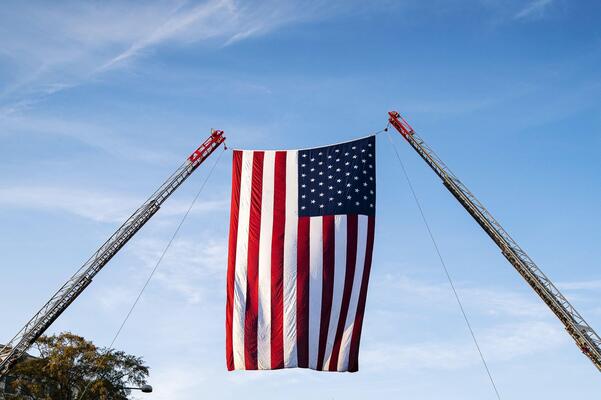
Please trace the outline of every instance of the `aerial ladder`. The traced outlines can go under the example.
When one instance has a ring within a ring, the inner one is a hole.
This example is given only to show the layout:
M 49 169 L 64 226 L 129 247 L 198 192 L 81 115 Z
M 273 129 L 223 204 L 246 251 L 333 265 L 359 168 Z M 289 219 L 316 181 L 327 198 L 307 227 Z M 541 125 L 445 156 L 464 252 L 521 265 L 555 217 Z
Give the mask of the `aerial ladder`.
M 499 248 L 505 257 L 558 318 L 581 350 L 601 372 L 601 338 L 585 320 L 527 254 L 503 228 L 490 213 L 470 191 L 451 171 L 426 143 L 415 132 L 403 117 L 397 111 L 390 111 L 389 116 L 389 122 L 404 138 L 437 175 L 442 181 L 444 185 L 490 237 Z
M 5 376 L 9 371 L 25 354 L 28 349 L 90 284 L 94 278 L 102 269 L 160 208 L 163 203 L 225 140 L 224 132 L 219 130 L 213 130 L 211 134 L 186 160 L 116 231 L 51 298 L 21 329 L 10 342 L 0 349 L 0 377 Z

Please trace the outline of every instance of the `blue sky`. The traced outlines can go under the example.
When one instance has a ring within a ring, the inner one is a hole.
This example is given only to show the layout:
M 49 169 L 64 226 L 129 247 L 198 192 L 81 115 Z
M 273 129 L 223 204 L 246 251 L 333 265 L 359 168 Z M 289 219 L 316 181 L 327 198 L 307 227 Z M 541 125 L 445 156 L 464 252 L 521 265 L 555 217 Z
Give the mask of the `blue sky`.
M 225 129 L 230 147 L 271 149 L 309 147 L 355 138 L 385 127 L 387 110 L 398 109 L 566 294 L 592 325 L 601 331 L 601 232 L 599 228 L 601 121 L 601 4 L 593 1 L 542 0 L 402 1 L 251 1 L 220 0 L 203 2 L 62 2 L 51 7 L 47 2 L 5 2 L 0 11 L 0 237 L 3 322 L 0 326 L 0 341 L 7 340 L 206 136 L 211 128 Z M 358 374 L 324 374 L 297 370 L 268 373 L 226 373 L 224 361 L 225 251 L 229 209 L 230 156 L 227 152 L 116 345 L 145 358 L 150 366 L 155 399 L 240 398 L 343 399 L 381 398 L 491 400 L 494 396 L 389 143 L 382 134 L 378 139 L 378 217 L 375 254 Z M 562 399 L 601 392 L 598 373 L 485 235 L 405 143 L 394 136 L 504 399 Z M 106 346 L 207 173 L 207 167 L 199 169 L 53 326 L 51 332 L 70 330 Z

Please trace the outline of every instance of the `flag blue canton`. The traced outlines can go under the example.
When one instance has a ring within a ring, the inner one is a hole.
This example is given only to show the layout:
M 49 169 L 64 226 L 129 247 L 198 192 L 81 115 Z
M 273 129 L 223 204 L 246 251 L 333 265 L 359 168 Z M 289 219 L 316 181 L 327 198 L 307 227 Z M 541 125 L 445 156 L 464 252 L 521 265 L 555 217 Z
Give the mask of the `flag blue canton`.
M 345 214 L 354 214 L 375 215 L 376 190 L 375 171 L 375 135 L 367 138 L 325 147 L 298 151 L 298 210 L 299 216 L 315 216 Z

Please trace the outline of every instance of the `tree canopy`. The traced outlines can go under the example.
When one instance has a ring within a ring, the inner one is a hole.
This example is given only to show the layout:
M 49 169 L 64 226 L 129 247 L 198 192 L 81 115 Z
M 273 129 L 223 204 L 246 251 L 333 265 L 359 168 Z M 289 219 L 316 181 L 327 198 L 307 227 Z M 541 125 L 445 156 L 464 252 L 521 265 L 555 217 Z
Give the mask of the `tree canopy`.
M 12 383 L 13 388 L 22 399 L 31 398 L 47 400 L 55 399 L 68 400 L 125 400 L 130 393 L 126 386 L 140 386 L 146 383 L 149 371 L 142 358 L 111 349 L 99 348 L 82 337 L 69 333 L 62 333 L 58 335 L 42 336 L 36 341 L 39 357 L 28 357 L 17 364 L 10 373 L 17 378 Z

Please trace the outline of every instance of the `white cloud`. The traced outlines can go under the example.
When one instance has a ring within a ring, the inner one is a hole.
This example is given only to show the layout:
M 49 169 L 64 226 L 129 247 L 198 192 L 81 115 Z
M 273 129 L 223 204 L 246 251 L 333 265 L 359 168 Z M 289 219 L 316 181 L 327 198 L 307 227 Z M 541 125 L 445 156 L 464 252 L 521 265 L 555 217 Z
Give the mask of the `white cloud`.
M 225 238 L 215 238 L 205 235 L 205 237 L 195 239 L 189 238 L 177 238 L 171 246 L 155 276 L 156 280 L 164 287 L 181 295 L 191 304 L 195 304 L 209 298 L 208 293 L 215 290 L 222 291 L 225 274 L 227 253 L 227 244 Z M 155 239 L 140 239 L 132 247 L 133 254 L 140 259 L 147 269 L 153 269 L 167 243 L 166 241 Z
M 146 48 L 171 39 L 177 39 L 189 42 L 197 41 L 214 37 L 227 36 L 230 29 L 230 22 L 238 19 L 238 9 L 232 0 L 212 0 L 193 7 L 180 6 L 168 14 L 167 18 L 155 27 L 152 27 L 120 53 L 101 66 L 98 70 L 104 70 L 135 56 Z M 233 35 L 237 34 L 234 28 Z
M 479 363 L 480 359 L 473 343 L 466 341 L 461 343 L 445 342 L 430 342 L 400 345 L 396 342 L 377 343 L 368 345 L 362 350 L 361 359 L 363 367 L 368 370 L 383 370 L 394 369 L 403 370 L 434 369 L 451 370 L 465 368 Z M 568 342 L 566 336 L 559 323 L 550 323 L 538 321 L 510 324 L 494 326 L 483 333 L 478 339 L 487 361 L 494 362 L 508 361 L 518 358 L 550 350 Z
M 500 288 L 488 287 L 471 287 L 461 283 L 456 285 L 461 300 L 467 306 L 468 311 L 490 316 L 509 316 L 515 318 L 533 318 L 548 317 L 550 313 L 534 293 L 528 296 Z M 403 275 L 388 275 L 381 279 L 376 281 L 375 285 L 393 286 L 395 291 L 403 296 L 404 302 L 413 301 L 423 304 L 432 304 L 456 307 L 456 303 L 453 299 L 451 289 L 447 282 L 434 283 L 417 280 Z
M 514 15 L 514 19 L 526 19 L 539 18 L 543 16 L 547 9 L 553 2 L 553 0 L 533 0 L 527 4 L 518 12 Z
M 108 223 L 123 222 L 142 204 L 145 198 L 128 194 L 110 193 L 106 191 L 90 190 L 85 189 L 54 186 L 11 186 L 9 187 L 0 187 L 0 205 L 7 207 L 69 213 L 78 216 L 95 221 Z M 202 213 L 225 209 L 228 201 L 220 200 L 197 201 L 191 212 L 196 213 Z M 170 201 L 170 205 L 160 215 L 167 216 L 180 215 L 186 212 L 191 200 L 177 200 Z
M 82 121 L 30 115 L 26 118 L 14 115 L 7 115 L 0 119 L 1 135 L 36 135 L 60 137 L 65 137 L 115 156 L 126 159 L 149 162 L 161 162 L 175 157 L 161 151 L 149 150 L 144 143 L 133 143 L 127 139 L 127 132 L 117 132 L 112 128 Z
M 86 3 L 82 2 L 62 3 L 51 8 L 36 3 L 15 3 L 0 10 L 0 33 L 4 39 L 0 55 L 11 78 L 0 93 L 0 117 L 11 115 L 29 107 L 57 92 L 96 78 L 104 71 L 123 65 L 161 45 L 187 45 L 203 41 L 210 41 L 215 45 L 227 45 L 252 37 L 265 34 L 288 24 L 324 17 L 337 8 L 327 2 L 317 1 L 299 3 L 270 0 L 247 2 L 232 0 L 208 0 L 199 4 L 185 1 L 160 2 L 156 1 L 125 3 L 114 2 Z
M 601 280 L 591 280 L 587 281 L 563 282 L 558 283 L 557 286 L 562 290 L 596 290 L 601 289 Z
M 551 315 L 542 302 L 538 300 L 537 296 L 533 293 L 529 296 L 525 296 L 511 291 L 504 291 L 500 289 L 491 289 L 469 288 L 462 291 L 464 297 L 468 304 L 486 314 L 491 315 L 497 315 L 501 314 L 516 317 L 538 317 Z
M 475 286 L 464 283 L 456 283 L 457 290 L 472 322 L 477 321 L 476 336 L 488 362 L 503 362 L 550 350 L 569 342 L 569 336 L 533 292 L 531 296 L 502 288 Z M 406 341 L 399 343 L 398 339 L 382 341 L 382 336 L 378 336 L 378 341 L 367 341 L 362 351 L 361 361 L 364 368 L 375 370 L 394 368 L 401 370 L 435 369 L 452 370 L 466 368 L 480 363 L 480 358 L 466 330 L 465 339 L 456 339 L 456 332 L 447 339 L 444 333 L 431 340 L 422 342 Z M 420 314 L 432 315 L 436 318 L 447 315 L 450 310 L 457 307 L 450 288 L 447 282 L 433 283 L 397 274 L 375 279 L 371 292 L 386 293 L 394 292 L 399 294 L 398 303 L 415 313 L 418 308 Z M 387 322 L 392 317 L 391 313 L 403 313 L 394 305 L 394 311 L 383 309 Z M 373 304 L 374 299 L 372 294 L 370 309 L 387 306 Z M 483 325 L 484 317 L 493 317 Z M 373 318 L 372 323 L 385 323 Z M 454 310 L 457 314 L 458 322 L 461 317 L 458 310 Z

